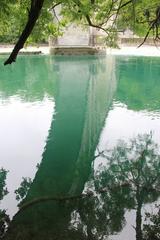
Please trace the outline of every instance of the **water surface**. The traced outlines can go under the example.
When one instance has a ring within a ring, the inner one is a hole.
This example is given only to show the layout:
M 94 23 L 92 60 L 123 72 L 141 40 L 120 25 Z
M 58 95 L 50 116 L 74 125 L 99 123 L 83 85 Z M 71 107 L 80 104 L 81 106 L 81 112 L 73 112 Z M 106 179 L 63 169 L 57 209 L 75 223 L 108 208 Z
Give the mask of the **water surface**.
M 151 183 L 150 179 L 159 175 L 159 165 L 158 150 L 155 150 L 157 155 L 145 159 L 138 183 L 127 181 L 130 176 L 130 172 L 135 166 L 132 158 L 128 160 L 131 154 L 125 144 L 129 144 L 131 139 L 135 138 L 135 144 L 136 154 L 133 160 L 142 158 L 137 155 L 144 151 L 150 151 L 146 142 L 148 138 L 153 142 L 160 143 L 160 82 L 159 78 L 160 72 L 159 66 L 160 62 L 159 58 L 123 57 L 95 57 L 91 56 L 77 57 L 27 56 L 29 57 L 20 57 L 15 65 L 5 67 L 1 65 L 0 80 L 0 160 L 0 166 L 7 171 L 6 186 L 2 184 L 1 188 L 7 188 L 8 192 L 1 201 L 0 209 L 6 209 L 12 220 L 10 226 L 5 235 L 5 239 L 33 239 L 84 239 L 134 239 L 138 240 L 142 239 L 143 221 L 145 212 L 154 210 L 154 205 L 158 202 L 159 192 L 157 186 L 159 182 L 159 177 L 146 192 L 147 183 Z M 116 157 L 106 157 L 109 149 L 114 149 Z M 144 171 L 149 171 L 148 165 L 152 170 L 153 175 L 147 172 L 147 180 L 143 178 Z M 124 140 L 121 153 L 116 146 L 120 146 L 119 139 Z M 127 160 L 128 167 L 125 172 L 120 169 Z M 120 170 L 119 176 L 113 166 Z M 157 146 L 150 144 L 153 150 Z M 72 198 L 65 202 L 64 198 Z M 141 140 L 137 135 L 141 133 Z M 28 206 L 23 209 L 24 204 Z M 1 63 L 5 60 L 1 58 Z M 136 189 L 140 186 L 140 191 Z M 20 206 L 22 210 L 18 212 Z M 124 162 L 124 153 L 126 157 Z

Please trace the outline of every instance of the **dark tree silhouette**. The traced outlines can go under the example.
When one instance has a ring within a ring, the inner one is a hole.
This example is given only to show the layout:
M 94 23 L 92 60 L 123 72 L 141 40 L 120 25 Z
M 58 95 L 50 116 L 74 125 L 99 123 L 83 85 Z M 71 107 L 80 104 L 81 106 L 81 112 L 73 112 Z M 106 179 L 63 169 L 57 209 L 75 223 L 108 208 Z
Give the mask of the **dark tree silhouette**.
M 32 31 L 40 14 L 41 10 L 43 6 L 44 0 L 31 0 L 31 5 L 30 9 L 28 13 L 28 20 L 24 29 L 22 32 L 21 36 L 19 37 L 18 41 L 15 46 L 11 54 L 7 60 L 5 61 L 4 65 L 11 64 L 13 62 L 15 62 L 17 56 L 20 50 L 21 49 L 23 48 L 25 43 Z
M 130 189 L 128 199 L 132 199 L 132 202 L 135 202 L 136 212 L 136 240 L 143 240 L 142 227 L 142 212 L 141 214 L 143 204 L 148 202 L 152 202 L 156 200 L 160 194 L 160 190 L 159 186 L 160 182 L 160 156 L 158 152 L 158 147 L 152 139 L 152 134 L 139 136 L 136 138 L 131 140 L 130 144 L 126 144 L 124 141 L 120 141 L 116 147 L 109 153 L 105 156 L 109 162 L 109 167 L 102 167 L 102 168 L 95 178 L 95 183 L 98 188 L 113 188 L 114 185 L 122 186 L 127 185 Z
M 4 237 L 5 233 L 7 230 L 10 222 L 10 218 L 9 217 L 6 213 L 6 210 L 1 210 L 0 208 L 0 239 L 2 239 Z M 5 169 L 1 168 L 0 171 L 0 200 L 2 200 L 7 193 L 8 195 L 8 191 L 6 187 L 6 181 L 7 171 Z
M 156 205 L 155 208 L 157 211 L 157 213 L 146 213 L 146 217 L 145 221 L 146 220 L 143 226 L 143 235 L 145 240 L 160 240 L 160 205 Z M 146 222 L 147 220 L 147 224 Z

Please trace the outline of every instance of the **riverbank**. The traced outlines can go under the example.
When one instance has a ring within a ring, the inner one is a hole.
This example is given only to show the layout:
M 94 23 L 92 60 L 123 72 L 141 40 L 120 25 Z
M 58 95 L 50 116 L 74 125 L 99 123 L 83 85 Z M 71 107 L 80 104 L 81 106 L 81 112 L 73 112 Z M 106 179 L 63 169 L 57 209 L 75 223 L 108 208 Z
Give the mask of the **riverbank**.
M 123 46 L 119 49 L 112 49 L 106 48 L 106 54 L 113 55 L 139 56 L 151 56 L 160 57 L 160 47 L 152 46 L 148 46 L 144 45 L 146 46 L 142 46 L 139 48 L 136 47 L 138 46 Z M 23 54 L 49 54 L 50 52 L 50 48 L 47 46 L 41 46 L 37 47 L 33 46 L 31 46 L 21 49 L 20 53 Z M 7 45 L 5 46 L 1 46 L 0 44 L 0 54 L 2 55 L 4 54 L 8 54 L 12 52 L 14 46 Z
M 22 54 L 27 54 L 25 55 L 30 54 L 49 54 L 49 47 L 47 46 L 41 46 L 35 47 L 37 46 L 28 46 L 28 47 L 21 49 L 20 52 Z M 0 53 L 1 55 L 6 54 L 7 54 L 11 53 L 14 47 L 13 45 L 0 45 Z

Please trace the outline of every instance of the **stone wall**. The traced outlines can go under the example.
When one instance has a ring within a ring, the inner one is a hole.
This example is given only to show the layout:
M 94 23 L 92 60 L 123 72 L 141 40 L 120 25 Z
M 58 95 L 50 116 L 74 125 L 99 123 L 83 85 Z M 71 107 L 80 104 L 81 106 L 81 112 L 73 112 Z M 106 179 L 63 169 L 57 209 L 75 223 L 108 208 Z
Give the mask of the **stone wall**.
M 83 29 L 73 24 L 67 28 L 62 36 L 58 37 L 58 42 L 56 43 L 60 46 L 88 46 L 89 42 L 89 33 L 88 29 Z

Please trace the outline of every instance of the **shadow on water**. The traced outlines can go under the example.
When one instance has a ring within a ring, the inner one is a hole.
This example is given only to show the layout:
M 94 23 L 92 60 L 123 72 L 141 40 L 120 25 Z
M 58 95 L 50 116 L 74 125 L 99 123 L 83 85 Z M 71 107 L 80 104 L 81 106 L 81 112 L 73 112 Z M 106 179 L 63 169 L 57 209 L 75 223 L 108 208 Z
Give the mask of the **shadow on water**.
M 94 169 L 95 151 L 98 144 L 100 135 L 113 97 L 116 86 L 114 75 L 114 60 L 110 58 L 106 60 L 97 58 L 88 59 L 84 58 L 65 58 L 57 57 L 54 61 L 53 68 L 57 74 L 54 77 L 55 86 L 54 90 L 55 110 L 42 158 L 35 177 L 32 182 L 28 182 L 25 178 L 17 192 L 18 199 L 22 199 L 20 206 L 20 210 L 15 214 L 5 235 L 4 239 L 14 239 L 18 240 L 39 239 L 82 239 L 95 240 L 106 239 L 110 236 L 122 231 L 126 223 L 125 216 L 126 210 L 136 209 L 136 222 L 135 226 L 136 240 L 143 240 L 142 208 L 144 204 L 157 201 L 160 191 L 159 187 L 160 179 L 160 156 L 151 135 L 139 136 L 127 143 L 121 141 L 112 151 L 103 151 L 99 154 L 107 160 L 107 164 Z

